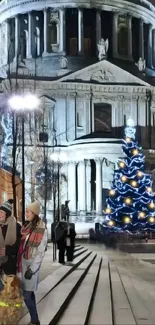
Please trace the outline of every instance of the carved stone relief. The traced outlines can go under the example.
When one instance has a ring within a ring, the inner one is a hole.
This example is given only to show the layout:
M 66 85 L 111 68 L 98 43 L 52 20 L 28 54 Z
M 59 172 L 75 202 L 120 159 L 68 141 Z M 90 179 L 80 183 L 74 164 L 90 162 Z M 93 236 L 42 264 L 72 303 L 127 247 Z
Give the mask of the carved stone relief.
M 110 70 L 101 69 L 99 70 L 98 70 L 92 74 L 92 77 L 91 75 L 90 80 L 92 80 L 97 81 L 101 83 L 106 82 L 115 82 L 116 80 L 115 76 L 114 76 Z

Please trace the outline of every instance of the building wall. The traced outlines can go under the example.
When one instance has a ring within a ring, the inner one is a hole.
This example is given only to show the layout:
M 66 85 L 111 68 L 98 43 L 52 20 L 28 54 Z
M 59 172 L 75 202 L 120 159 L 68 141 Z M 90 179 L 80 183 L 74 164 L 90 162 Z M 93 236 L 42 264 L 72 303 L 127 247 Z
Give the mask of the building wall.
M 6 201 L 13 198 L 12 178 L 12 174 L 2 169 L 0 169 L 0 205 L 1 205 Z M 20 177 L 15 177 L 16 184 L 17 184 L 16 188 L 16 192 L 17 212 L 18 219 L 21 220 L 21 206 L 20 201 L 22 198 L 22 184 L 20 179 L 18 178 Z

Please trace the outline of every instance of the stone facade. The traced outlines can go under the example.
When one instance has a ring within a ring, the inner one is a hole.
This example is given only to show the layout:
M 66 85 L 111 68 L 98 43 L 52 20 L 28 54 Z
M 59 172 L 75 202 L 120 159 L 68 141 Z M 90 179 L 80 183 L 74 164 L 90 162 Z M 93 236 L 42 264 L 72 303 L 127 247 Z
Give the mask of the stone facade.
M 131 116 L 137 127 L 137 138 L 146 151 L 146 158 L 153 163 L 154 155 L 149 153 L 150 149 L 155 149 L 155 121 L 154 116 L 155 108 L 155 93 L 153 81 L 155 61 L 154 52 L 155 8 L 147 1 L 133 1 L 114 0 L 95 1 L 90 5 L 90 1 L 69 4 L 65 2 L 57 4 L 49 0 L 45 1 L 13 1 L 5 0 L 0 2 L 0 61 L 1 75 L 6 78 L 2 83 L 0 91 L 1 103 L 6 97 L 8 91 L 15 92 L 18 78 L 18 89 L 20 93 L 34 92 L 40 99 L 41 104 L 39 108 L 43 115 L 43 122 L 37 122 L 37 128 L 34 121 L 35 113 L 31 118 L 31 123 L 36 127 L 30 140 L 29 135 L 29 128 L 27 124 L 26 146 L 26 166 L 30 166 L 30 161 L 33 157 L 33 170 L 26 175 L 27 188 L 26 195 L 27 200 L 31 199 L 36 170 L 41 166 L 37 163 L 43 160 L 43 150 L 42 145 L 39 141 L 39 134 L 44 123 L 49 136 L 48 145 L 48 158 L 54 151 L 58 153 L 66 153 L 67 161 L 61 161 L 61 172 L 66 174 L 67 182 L 61 182 L 60 204 L 69 199 L 71 214 L 80 214 L 84 216 L 88 214 L 102 215 L 105 198 L 113 177 L 113 172 L 117 161 L 122 155 L 121 141 L 125 120 Z M 48 200 L 49 215 L 53 209 L 52 193 Z M 12 82 L 8 81 L 8 70 Z

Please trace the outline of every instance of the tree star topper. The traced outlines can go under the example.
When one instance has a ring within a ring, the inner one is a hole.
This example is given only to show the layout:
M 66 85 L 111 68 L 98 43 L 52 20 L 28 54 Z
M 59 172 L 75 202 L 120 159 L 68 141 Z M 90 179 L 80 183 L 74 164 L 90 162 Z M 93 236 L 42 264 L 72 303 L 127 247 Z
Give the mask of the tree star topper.
M 127 121 L 126 125 L 127 125 L 125 129 L 125 134 L 126 138 L 130 138 L 135 139 L 136 130 L 135 125 L 135 124 L 132 118 L 129 118 Z

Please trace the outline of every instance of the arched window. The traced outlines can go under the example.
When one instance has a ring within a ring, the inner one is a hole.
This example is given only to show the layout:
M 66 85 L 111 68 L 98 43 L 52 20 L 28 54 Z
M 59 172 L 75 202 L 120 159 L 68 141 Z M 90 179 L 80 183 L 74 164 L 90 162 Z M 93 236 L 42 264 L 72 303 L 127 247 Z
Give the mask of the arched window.
M 119 16 L 118 19 L 118 54 L 122 56 L 127 56 L 128 54 L 128 27 L 127 18 L 122 16 Z

